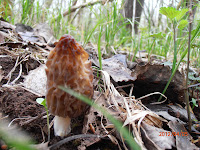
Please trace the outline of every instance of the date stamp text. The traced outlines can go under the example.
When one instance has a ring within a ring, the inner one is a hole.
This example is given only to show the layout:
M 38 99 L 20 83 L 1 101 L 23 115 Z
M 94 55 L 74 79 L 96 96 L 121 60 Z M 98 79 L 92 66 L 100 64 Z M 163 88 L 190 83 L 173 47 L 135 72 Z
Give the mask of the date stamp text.
M 188 136 L 188 132 L 172 132 L 168 131 L 170 132 L 159 132 L 159 136 Z

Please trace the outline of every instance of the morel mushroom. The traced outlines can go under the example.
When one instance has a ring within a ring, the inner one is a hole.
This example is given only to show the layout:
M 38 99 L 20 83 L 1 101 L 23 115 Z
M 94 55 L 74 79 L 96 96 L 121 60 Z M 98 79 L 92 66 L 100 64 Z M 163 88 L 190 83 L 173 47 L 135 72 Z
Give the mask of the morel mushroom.
M 72 36 L 68 35 L 63 35 L 60 39 L 55 48 L 49 53 L 48 59 L 46 63 L 47 69 L 46 68 L 47 82 L 47 92 L 46 97 L 48 109 L 49 109 L 51 113 L 55 115 L 54 122 L 54 132 L 56 136 L 64 136 L 70 133 L 71 131 L 70 123 L 72 118 L 77 117 L 84 113 L 88 109 L 88 105 L 65 92 L 58 88 L 59 85 L 71 88 L 73 90 L 91 98 L 92 98 L 93 94 L 93 85 L 92 83 L 93 79 L 93 75 L 91 65 L 91 61 L 88 60 L 89 55 L 75 40 Z

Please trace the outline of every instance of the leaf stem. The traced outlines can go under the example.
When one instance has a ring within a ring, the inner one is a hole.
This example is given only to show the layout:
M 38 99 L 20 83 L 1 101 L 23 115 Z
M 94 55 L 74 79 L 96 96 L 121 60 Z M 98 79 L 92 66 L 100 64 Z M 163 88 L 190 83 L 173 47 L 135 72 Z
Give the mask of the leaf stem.
M 187 68 L 186 79 L 186 83 L 185 96 L 185 100 L 187 108 L 188 118 L 188 124 L 189 132 L 191 132 L 191 126 L 192 122 L 191 122 L 190 107 L 189 102 L 188 87 L 188 76 L 189 70 L 190 56 L 190 52 L 191 38 L 192 22 L 193 18 L 192 9 L 192 0 L 190 0 L 190 4 L 188 5 L 190 5 L 189 10 L 189 31 L 188 44 L 188 48 L 187 63 Z
M 174 37 L 174 59 L 173 60 L 172 73 L 175 68 L 177 59 L 177 48 L 176 35 L 176 25 L 175 21 L 173 21 L 173 25 Z

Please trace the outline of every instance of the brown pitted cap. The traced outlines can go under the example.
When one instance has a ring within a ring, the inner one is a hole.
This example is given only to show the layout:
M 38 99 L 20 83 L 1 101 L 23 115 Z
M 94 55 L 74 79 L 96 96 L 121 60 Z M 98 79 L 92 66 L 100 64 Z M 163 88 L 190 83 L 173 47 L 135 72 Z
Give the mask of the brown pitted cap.
M 88 54 L 75 40 L 72 36 L 68 35 L 63 35 L 60 39 L 55 48 L 49 53 L 48 59 L 46 63 L 47 69 L 46 68 L 47 82 L 47 92 L 46 96 L 47 104 L 48 108 L 52 114 L 62 117 L 67 117 L 67 116 L 71 118 L 76 117 L 80 115 L 85 112 L 88 107 L 85 103 L 79 100 L 63 91 L 58 88 L 59 85 L 63 86 L 68 87 L 92 99 L 93 93 L 93 85 L 92 83 L 93 79 L 93 75 L 91 66 L 91 62 L 88 59 Z

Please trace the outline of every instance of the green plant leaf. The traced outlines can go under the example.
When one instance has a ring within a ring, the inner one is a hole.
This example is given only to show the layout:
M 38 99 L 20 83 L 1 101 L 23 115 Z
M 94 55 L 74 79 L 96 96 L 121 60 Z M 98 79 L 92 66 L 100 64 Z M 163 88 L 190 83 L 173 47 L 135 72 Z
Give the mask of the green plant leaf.
M 161 32 L 158 33 L 154 34 L 153 34 L 148 37 L 160 38 L 163 38 L 164 36 L 165 35 Z
M 188 9 L 187 8 L 180 10 L 181 11 L 174 9 L 176 8 L 170 7 L 161 7 L 159 11 L 159 12 L 167 17 L 171 20 L 175 19 L 177 21 L 181 20 L 182 18 L 186 13 L 187 11 L 188 13 Z
M 166 91 L 170 83 L 176 72 L 177 71 L 180 64 L 186 55 L 188 51 L 188 48 L 184 48 L 186 49 L 182 52 L 181 57 L 176 66 L 174 70 L 173 70 L 171 75 L 162 93 L 163 94 L 165 94 Z M 199 22 L 196 28 L 191 35 L 192 35 L 191 40 L 191 45 L 193 43 L 196 38 L 200 33 L 200 22 Z M 157 100 L 160 101 L 162 97 L 162 94 L 159 99 Z
M 197 102 L 196 104 L 197 100 L 193 98 L 192 97 L 192 102 L 195 107 L 198 107 Z
M 175 18 L 176 17 L 178 12 L 175 8 L 171 7 L 161 7 L 159 11 L 159 12 L 167 17 L 171 20 Z
M 188 21 L 186 20 L 181 20 L 179 23 L 178 28 L 181 29 L 185 28 L 188 24 Z
M 42 98 L 37 98 L 36 101 L 37 103 L 44 106 L 45 108 L 46 106 L 46 99 Z
M 182 19 L 188 11 L 188 8 L 184 8 L 186 9 L 183 9 L 179 11 L 177 11 L 176 21 L 177 20 L 178 21 Z

